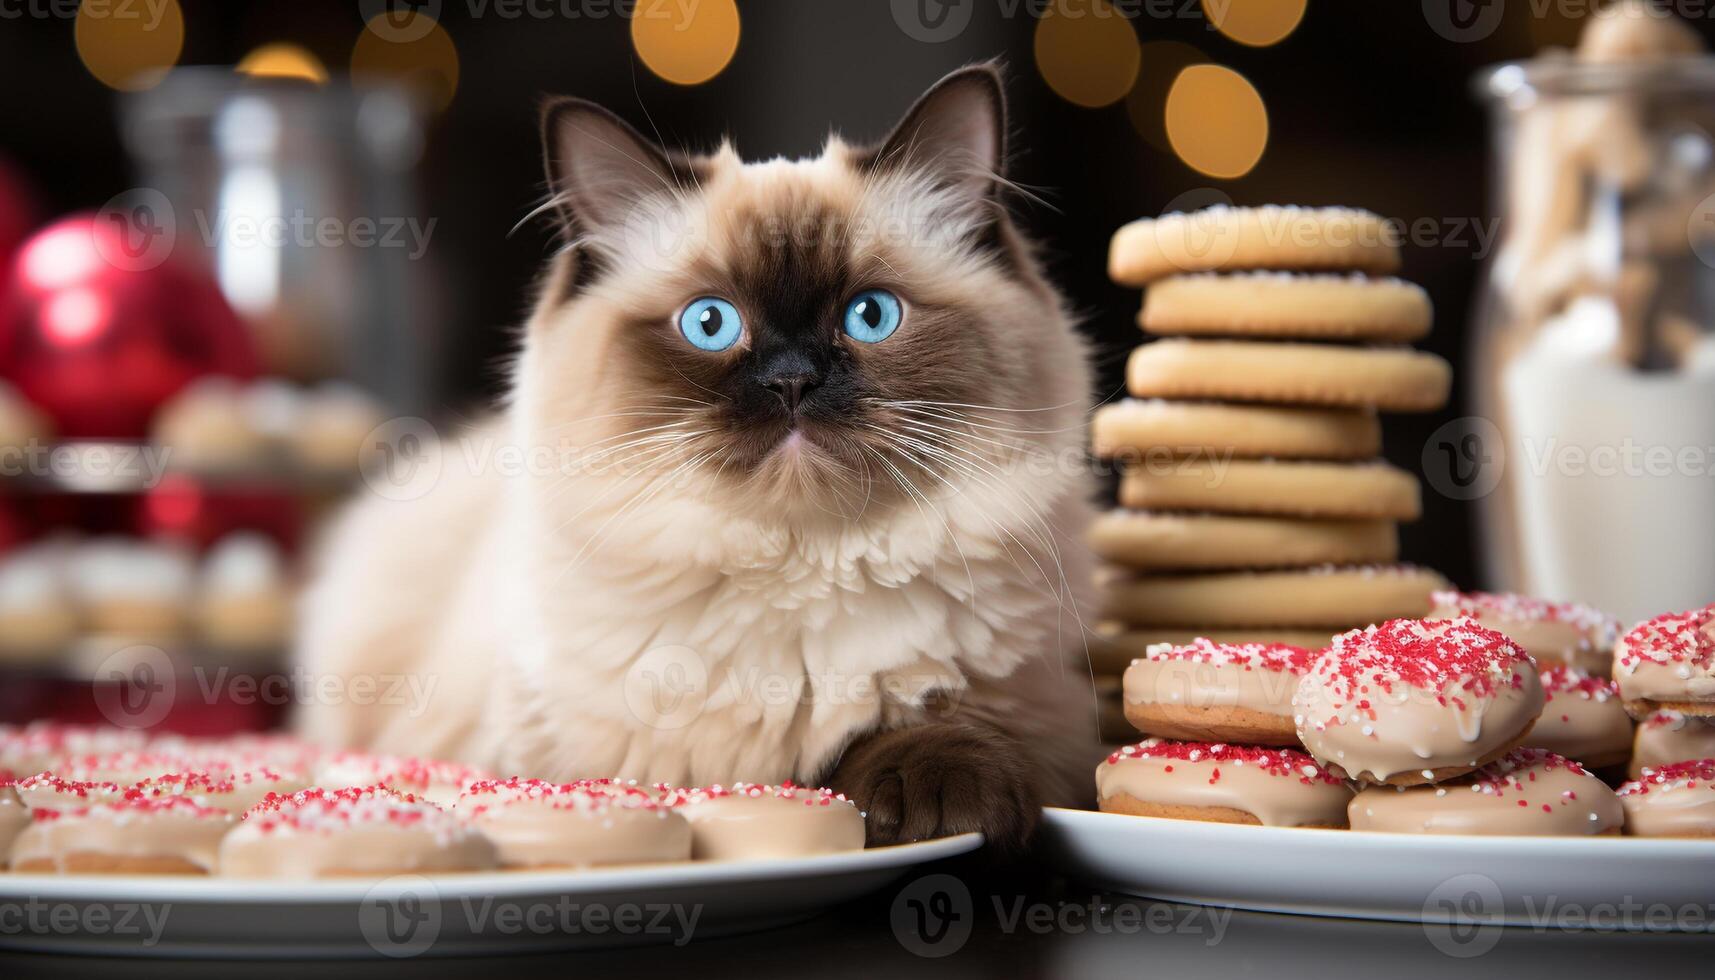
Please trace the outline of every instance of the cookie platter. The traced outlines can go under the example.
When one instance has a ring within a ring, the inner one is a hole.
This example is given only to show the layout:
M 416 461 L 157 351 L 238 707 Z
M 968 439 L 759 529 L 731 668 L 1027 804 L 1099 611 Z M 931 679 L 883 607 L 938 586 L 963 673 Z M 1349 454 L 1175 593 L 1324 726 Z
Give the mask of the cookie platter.
M 1245 825 L 1049 808 L 1043 813 L 1046 842 L 1053 861 L 1066 873 L 1116 891 L 1166 900 L 1270 912 L 1457 925 L 1668 931 L 1707 931 L 1712 927 L 1710 869 L 1715 866 L 1715 839 L 1647 839 L 1607 836 L 1578 837 L 1426 835 Z
M 291 882 L 168 876 L 78 876 L 0 873 L 0 904 L 19 910 L 19 928 L 0 929 L 0 948 L 110 956 L 201 958 L 327 957 L 395 958 L 529 953 L 599 947 L 675 944 L 772 928 L 802 921 L 885 886 L 916 866 L 974 851 L 982 845 L 982 835 L 975 833 L 896 846 L 803 857 L 717 861 L 577 871 L 529 871 Z

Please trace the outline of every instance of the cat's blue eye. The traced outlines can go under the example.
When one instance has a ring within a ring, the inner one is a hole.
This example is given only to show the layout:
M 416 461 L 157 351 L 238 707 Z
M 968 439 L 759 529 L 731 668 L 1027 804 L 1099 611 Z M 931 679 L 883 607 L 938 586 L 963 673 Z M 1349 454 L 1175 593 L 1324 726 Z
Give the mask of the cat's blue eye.
M 896 295 L 884 289 L 872 289 L 860 293 L 849 302 L 844 313 L 843 328 L 846 334 L 856 340 L 866 343 L 877 343 L 889 337 L 899 326 L 903 315 L 902 303 Z
M 679 326 L 682 333 L 691 344 L 703 350 L 717 352 L 729 349 L 738 341 L 742 332 L 742 320 L 736 307 L 726 300 L 711 296 L 697 299 L 691 302 L 680 315 Z

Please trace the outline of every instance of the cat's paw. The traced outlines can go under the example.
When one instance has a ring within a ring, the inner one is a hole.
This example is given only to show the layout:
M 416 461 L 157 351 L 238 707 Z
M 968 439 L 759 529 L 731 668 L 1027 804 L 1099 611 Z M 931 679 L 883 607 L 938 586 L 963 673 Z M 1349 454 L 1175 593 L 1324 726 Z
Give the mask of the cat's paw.
M 828 781 L 830 786 L 852 798 L 866 814 L 866 833 L 870 846 L 906 842 L 975 831 L 983 832 L 989 844 L 1000 852 L 1015 853 L 1026 847 L 1036 825 L 1040 809 L 1040 793 L 1028 758 L 1014 739 L 991 729 L 953 723 L 936 723 L 872 734 L 850 745 Z

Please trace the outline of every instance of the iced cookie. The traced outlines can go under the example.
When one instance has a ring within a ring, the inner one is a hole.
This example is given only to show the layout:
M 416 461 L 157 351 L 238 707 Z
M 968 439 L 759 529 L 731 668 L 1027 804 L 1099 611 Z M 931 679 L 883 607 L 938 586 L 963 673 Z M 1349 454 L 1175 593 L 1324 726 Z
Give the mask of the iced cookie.
M 491 774 L 450 762 L 386 755 L 373 755 L 357 752 L 340 752 L 323 759 L 316 769 L 314 781 L 317 786 L 328 789 L 382 785 L 401 793 L 413 795 L 434 804 L 446 806 L 453 805 L 466 786 L 473 781 L 494 778 Z
M 1348 806 L 1352 830 L 1404 833 L 1485 835 L 1582 836 L 1619 833 L 1625 817 L 1620 800 L 1610 788 L 1579 764 L 1547 751 L 1520 747 L 1469 775 L 1436 785 L 1369 787 L 1359 792 Z
M 324 384 L 306 395 L 299 420 L 287 433 L 287 445 L 300 464 L 313 471 L 328 473 L 357 472 L 365 438 L 386 420 L 383 411 L 375 399 L 359 388 L 346 383 L 332 382 Z
M 850 800 L 827 789 L 813 789 L 791 785 L 771 786 L 737 783 L 727 789 L 719 786 L 674 791 L 666 802 L 689 821 L 692 830 L 693 858 L 700 860 L 795 857 L 862 849 L 865 838 L 864 816 Z
M 1512 638 L 1543 665 L 1566 664 L 1605 678 L 1611 674 L 1612 649 L 1619 632 L 1617 620 L 1595 609 L 1575 603 L 1549 601 L 1511 594 L 1441 590 L 1432 595 L 1432 618 L 1468 616 Z
M 1524 744 L 1573 759 L 1592 769 L 1604 769 L 1625 764 L 1631 753 L 1633 727 L 1612 681 L 1562 664 L 1541 668 L 1539 672 L 1545 696 L 1545 708 Z
M 1292 699 L 1298 736 L 1309 753 L 1336 775 L 1364 782 L 1412 785 L 1445 781 L 1493 761 L 1521 743 L 1542 711 L 1545 698 L 1532 660 L 1514 641 L 1471 620 L 1400 620 L 1343 634 L 1310 665 Z
M 89 728 L 37 722 L 21 728 L 0 725 L 0 768 L 21 775 L 38 773 L 55 769 L 72 756 L 141 750 L 149 741 L 144 734 L 135 730 L 114 728 Z
M 1097 767 L 1096 778 L 1099 810 L 1110 813 L 1266 826 L 1344 828 L 1351 789 L 1308 756 L 1296 750 L 1151 739 L 1119 749 Z
M 385 877 L 390 875 L 489 870 L 497 866 L 493 843 L 449 812 L 422 800 L 377 786 L 336 790 L 310 789 L 288 796 L 272 796 L 246 813 L 240 826 L 227 837 L 220 849 L 220 873 L 228 877 L 307 879 L 331 877 Z
M 192 772 L 170 773 L 144 779 L 128 789 L 131 794 L 155 798 L 182 796 L 201 805 L 240 815 L 259 804 L 271 794 L 288 795 L 308 788 L 308 782 L 302 774 L 283 773 L 268 769 L 243 769 L 235 772 Z
M 1644 769 L 1638 778 L 1621 786 L 1618 793 L 1626 814 L 1626 831 L 1629 835 L 1646 837 L 1715 838 L 1715 757 Z
M 1678 711 L 1665 710 L 1655 712 L 1640 721 L 1636 729 L 1631 760 L 1628 771 L 1631 778 L 1639 778 L 1644 768 L 1658 768 L 1676 762 L 1715 757 L 1715 720 L 1688 717 Z
M 32 822 L 15 840 L 11 853 L 12 871 L 23 873 L 98 874 L 168 874 L 205 875 L 213 873 L 220 843 L 232 826 L 233 818 L 226 812 L 202 806 L 182 797 L 156 799 L 128 796 L 115 801 L 68 809 L 32 809 Z
M 1659 709 L 1673 709 L 1691 717 L 1715 718 L 1715 604 L 1687 612 L 1665 614 L 1634 626 L 1615 644 L 1614 675 L 1629 713 L 1640 719 Z
M 223 537 L 207 554 L 200 572 L 192 613 L 200 636 L 215 649 L 241 653 L 265 652 L 283 648 L 290 634 L 293 605 L 283 554 L 271 540 L 256 533 L 238 532 Z
M 1217 458 L 1255 458 L 1348 460 L 1373 458 L 1380 450 L 1380 427 L 1374 412 L 1362 410 L 1256 406 L 1127 398 L 1098 409 L 1092 420 L 1093 449 L 1100 456 L 1122 458 L 1207 455 Z
M 62 655 L 79 634 L 80 618 L 66 588 L 56 558 L 41 548 L 21 548 L 0 559 L 0 660 L 37 662 Z
M 1303 570 L 1221 573 L 1191 576 L 1157 576 L 1113 575 L 1103 584 L 1104 618 L 1139 626 L 1229 629 L 1334 627 L 1420 616 L 1428 612 L 1430 591 L 1447 586 L 1445 579 L 1434 572 L 1407 565 L 1316 568 Z
M 1351 347 L 1297 343 L 1166 338 L 1138 347 L 1130 356 L 1126 372 L 1128 391 L 1139 398 L 1214 399 L 1320 407 L 1407 412 L 1433 411 L 1445 405 L 1453 378 L 1449 364 L 1437 355 L 1401 347 Z
M 1292 694 L 1314 654 L 1300 647 L 1262 644 L 1222 645 L 1202 638 L 1184 646 L 1156 646 L 1124 672 L 1125 715 L 1138 730 L 1153 736 L 1194 741 L 1205 740 L 1247 744 L 1295 746 L 1299 743 L 1293 721 Z
M 1129 628 L 1120 623 L 1104 622 L 1098 624 L 1089 643 L 1089 653 L 1093 669 L 1099 674 L 1122 674 L 1135 660 L 1145 657 L 1150 649 L 1159 645 L 1184 646 L 1202 640 L 1224 645 L 1261 644 L 1294 646 L 1318 651 L 1330 643 L 1333 635 L 1344 630 L 1321 630 L 1265 629 Z
M 494 843 L 500 866 L 510 869 L 577 868 L 630 865 L 690 860 L 692 848 L 691 827 L 682 815 L 660 802 L 647 790 L 602 780 L 560 784 L 531 779 L 511 778 L 504 780 L 479 780 L 468 785 L 455 806 L 455 814 Z
M 0 871 L 7 867 L 11 848 L 15 840 L 30 823 L 29 809 L 23 805 L 8 779 L 0 779 Z
M 1091 549 L 1100 557 L 1138 570 L 1188 570 L 1296 567 L 1341 563 L 1390 562 L 1398 556 L 1397 526 L 1387 521 L 1357 521 L 1168 513 L 1122 510 L 1106 513 L 1093 522 L 1087 534 Z
M 32 809 L 52 809 L 61 810 L 74 809 L 117 800 L 123 795 L 124 787 L 113 781 L 73 779 L 61 777 L 51 772 L 40 772 L 16 781 L 13 788 L 25 807 Z
M 1143 330 L 1157 335 L 1226 336 L 1403 343 L 1418 339 L 1430 331 L 1433 310 L 1428 294 L 1419 286 L 1394 278 L 1373 278 L 1357 275 L 1246 272 L 1224 275 L 1204 273 L 1169 277 L 1149 285 L 1138 321 Z
M 1248 208 L 1217 206 L 1189 213 L 1176 212 L 1131 222 L 1118 230 L 1110 242 L 1109 275 L 1118 284 L 1141 287 L 1171 275 L 1190 272 L 1268 269 L 1283 270 L 1352 270 L 1380 274 L 1396 272 L 1400 263 L 1399 247 L 1385 221 L 1371 212 L 1351 208 L 1276 206 Z
M 1123 471 L 1118 500 L 1125 508 L 1231 514 L 1408 521 L 1420 517 L 1421 503 L 1418 481 L 1412 474 L 1382 462 L 1346 463 L 1228 459 L 1217 456 L 1166 460 L 1146 460 Z
M 162 408 L 154 424 L 153 440 L 166 449 L 173 467 L 195 471 L 218 472 L 255 468 L 266 462 L 268 447 L 266 440 L 250 423 L 243 409 L 244 391 L 236 380 L 220 376 L 209 376 L 194 381 Z

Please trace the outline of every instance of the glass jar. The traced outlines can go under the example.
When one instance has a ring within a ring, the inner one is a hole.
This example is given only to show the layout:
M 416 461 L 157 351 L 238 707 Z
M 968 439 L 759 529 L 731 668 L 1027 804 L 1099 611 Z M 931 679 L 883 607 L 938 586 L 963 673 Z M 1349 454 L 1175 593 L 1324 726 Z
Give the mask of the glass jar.
M 1488 259 L 1473 326 L 1475 416 L 1463 450 L 1482 475 L 1463 483 L 1480 503 L 1489 587 L 1592 604 L 1629 620 L 1715 601 L 1715 59 L 1691 58 L 1601 66 L 1550 58 L 1498 66 L 1478 80 L 1493 113 L 1495 213 L 1501 220 L 1496 250 Z

